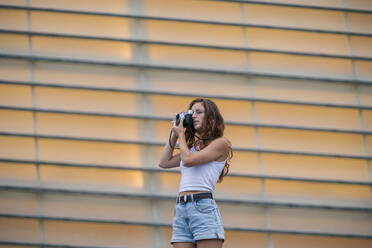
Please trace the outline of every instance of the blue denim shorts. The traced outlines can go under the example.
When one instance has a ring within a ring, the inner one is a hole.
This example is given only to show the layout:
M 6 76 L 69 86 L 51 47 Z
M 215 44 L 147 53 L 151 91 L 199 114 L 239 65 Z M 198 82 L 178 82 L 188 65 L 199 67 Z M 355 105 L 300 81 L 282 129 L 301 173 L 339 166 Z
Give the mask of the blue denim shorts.
M 208 239 L 220 239 L 224 242 L 224 230 L 221 215 L 217 205 L 214 199 L 208 199 L 202 199 L 197 201 L 193 201 L 185 203 L 177 203 L 174 208 L 173 230 L 172 235 L 171 244 L 178 242 L 190 242 L 194 243 L 199 240 Z

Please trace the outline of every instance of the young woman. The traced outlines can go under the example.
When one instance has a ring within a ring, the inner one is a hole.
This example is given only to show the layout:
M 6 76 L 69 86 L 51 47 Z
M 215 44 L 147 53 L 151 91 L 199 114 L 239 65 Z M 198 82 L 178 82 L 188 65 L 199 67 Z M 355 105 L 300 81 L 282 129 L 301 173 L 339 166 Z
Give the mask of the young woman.
M 224 131 L 224 121 L 216 104 L 212 100 L 201 98 L 197 98 L 190 103 L 189 108 L 192 111 L 193 127 L 183 128 L 183 119 L 182 117 L 178 125 L 172 120 L 172 135 L 169 142 L 165 145 L 161 156 L 159 166 L 162 168 L 171 168 L 180 166 L 181 172 L 181 178 L 179 192 L 174 211 L 173 228 L 171 244 L 176 248 L 216 248 L 220 248 L 225 238 L 220 212 L 212 194 L 215 188 L 216 182 L 221 182 L 224 176 L 228 173 L 229 167 L 229 162 L 232 156 L 231 144 L 227 139 L 223 137 Z M 173 155 L 173 150 L 178 139 L 180 153 Z

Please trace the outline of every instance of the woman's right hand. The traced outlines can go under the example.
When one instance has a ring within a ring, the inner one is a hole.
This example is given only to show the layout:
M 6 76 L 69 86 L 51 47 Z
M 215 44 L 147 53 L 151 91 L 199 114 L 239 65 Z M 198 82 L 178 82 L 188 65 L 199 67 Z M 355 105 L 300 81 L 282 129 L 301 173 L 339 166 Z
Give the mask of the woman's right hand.
M 176 121 L 174 120 L 170 123 L 172 123 L 172 127 L 171 131 L 172 133 L 171 140 L 170 140 L 173 147 L 175 146 L 178 139 L 178 136 L 177 131 L 176 133 L 173 129 L 173 127 Z
M 176 121 L 174 119 L 172 122 L 172 126 L 173 134 L 174 132 L 177 137 L 181 134 L 184 133 L 183 121 L 184 119 L 185 118 L 181 117 L 178 125 L 176 125 Z
M 173 134 L 171 135 L 178 137 L 178 134 L 174 131 L 174 127 L 176 122 L 176 120 L 172 120 L 171 122 L 172 128 L 171 126 L 171 130 Z

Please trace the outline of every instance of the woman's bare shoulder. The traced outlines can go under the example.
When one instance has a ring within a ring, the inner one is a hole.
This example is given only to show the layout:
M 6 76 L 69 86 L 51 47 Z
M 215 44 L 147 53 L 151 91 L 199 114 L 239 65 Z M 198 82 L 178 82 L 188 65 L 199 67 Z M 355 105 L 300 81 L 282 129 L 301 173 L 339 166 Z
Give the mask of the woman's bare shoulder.
M 217 146 L 226 148 L 230 148 L 231 147 L 231 143 L 227 138 L 223 137 L 220 137 L 215 139 L 210 143 L 214 143 Z

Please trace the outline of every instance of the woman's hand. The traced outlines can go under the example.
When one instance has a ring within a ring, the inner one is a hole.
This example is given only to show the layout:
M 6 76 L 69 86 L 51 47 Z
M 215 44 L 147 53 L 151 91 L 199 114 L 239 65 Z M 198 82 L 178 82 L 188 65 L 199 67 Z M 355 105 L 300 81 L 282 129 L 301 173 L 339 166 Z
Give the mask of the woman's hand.
M 181 116 L 179 124 L 177 127 L 176 122 L 174 119 L 172 122 L 173 124 L 172 129 L 175 135 L 178 137 L 182 134 L 184 134 L 184 130 L 183 123 L 184 118 L 182 117 Z

